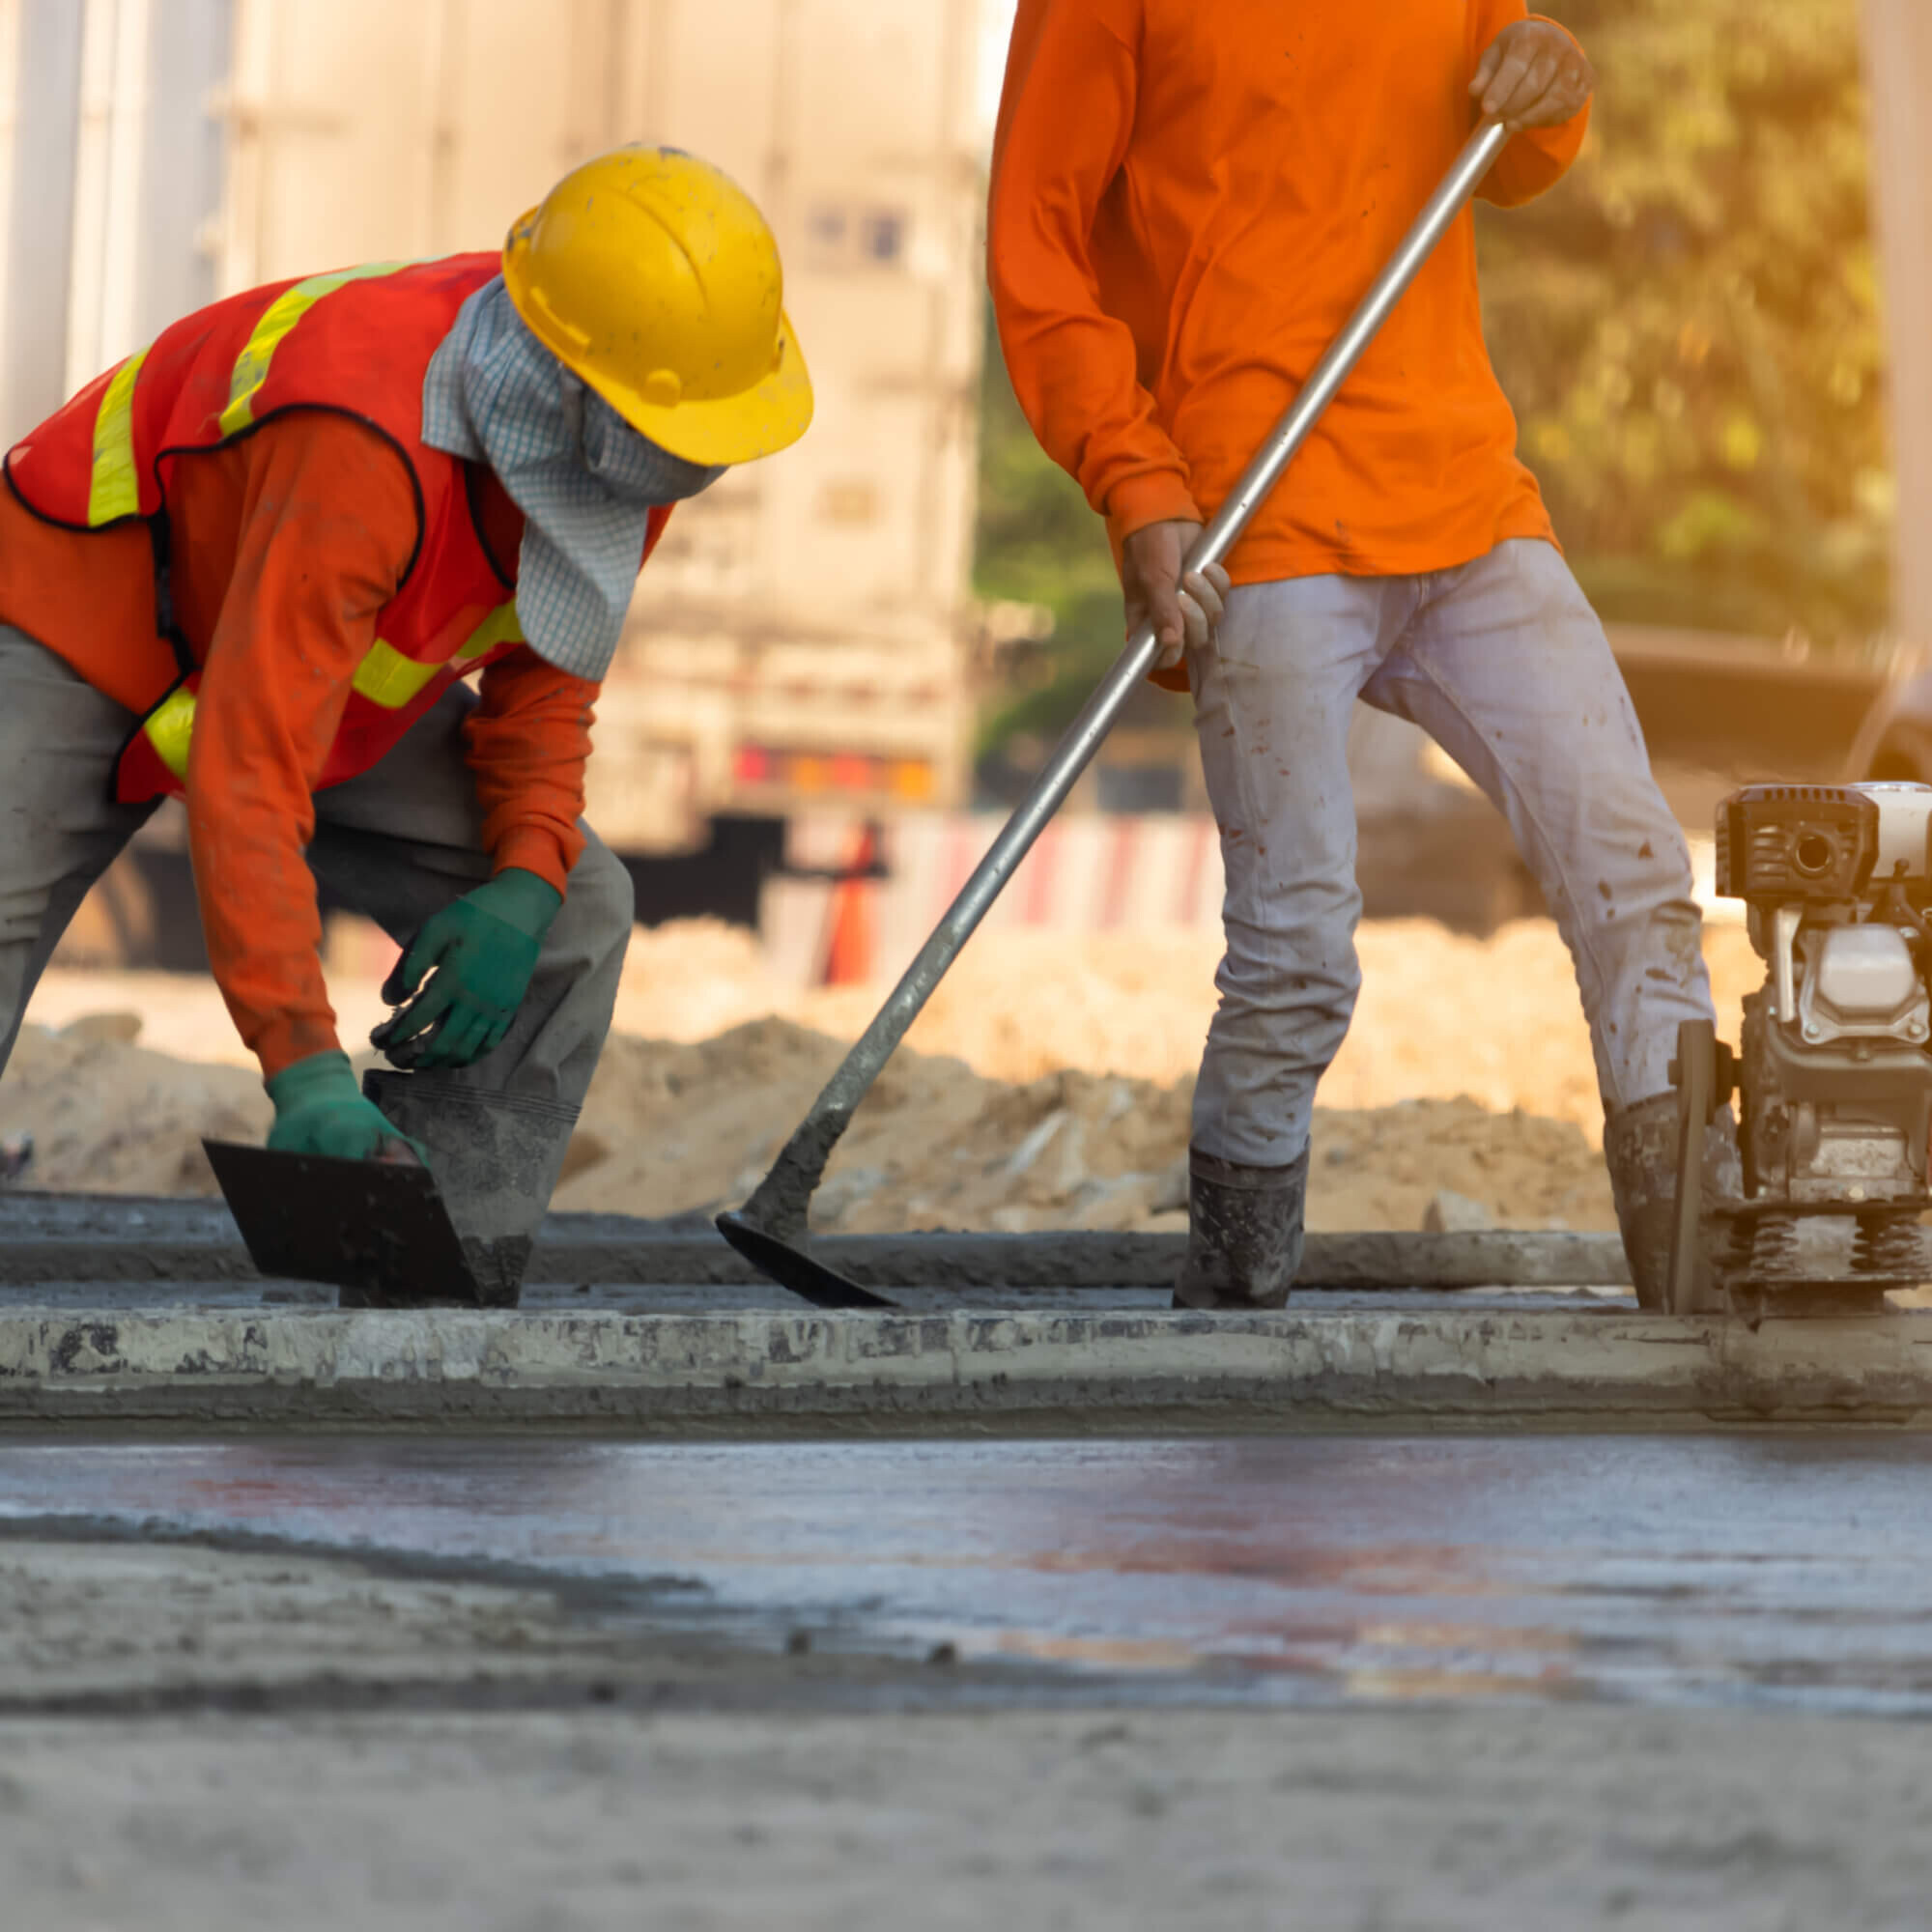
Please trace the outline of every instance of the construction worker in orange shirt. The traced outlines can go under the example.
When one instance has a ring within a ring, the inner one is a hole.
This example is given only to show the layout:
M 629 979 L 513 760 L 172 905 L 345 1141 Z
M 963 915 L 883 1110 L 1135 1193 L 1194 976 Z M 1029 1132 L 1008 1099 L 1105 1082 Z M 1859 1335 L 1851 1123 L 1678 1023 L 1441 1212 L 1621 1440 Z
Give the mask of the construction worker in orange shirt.
M 1480 193 L 1502 207 L 1524 202 L 1558 181 L 1582 145 L 1595 75 L 1576 40 L 1514 0 L 1019 0 L 996 137 L 989 217 L 989 271 L 1001 340 L 1017 395 L 1045 449 L 1079 480 L 1115 541 L 1130 627 L 1152 618 L 1170 686 L 1190 691 L 1226 867 L 1226 952 L 1192 1118 L 1189 1244 L 1176 1299 L 1201 1309 L 1280 1306 L 1300 1260 L 1314 1094 L 1348 1029 L 1357 991 L 1355 828 L 1344 742 L 1358 699 L 1412 721 L 1432 734 L 1504 812 L 1573 952 L 1606 1111 L 1605 1154 L 1640 1300 L 1662 1305 L 1675 1187 L 1675 1104 L 1666 1073 L 1680 1021 L 1712 1017 L 1687 844 L 1654 783 L 1638 726 L 1601 627 L 1566 567 L 1483 343 L 1472 216 L 1466 210 L 1419 275 L 1222 570 L 1180 578 L 1186 552 L 1485 114 L 1515 130 Z M 1741 1191 L 1729 1122 L 1711 1129 L 1706 1176 L 1722 1193 Z
M 359 1159 L 413 1150 L 436 1169 L 493 1108 L 513 1119 L 529 1153 L 532 1235 L 607 1034 L 634 910 L 628 873 L 581 820 L 593 711 L 637 579 L 673 508 L 732 466 L 785 448 L 809 426 L 812 388 L 782 306 L 778 248 L 756 207 L 721 172 L 676 150 L 633 146 L 583 163 L 511 228 L 502 251 L 339 270 L 232 297 L 191 315 L 87 387 L 6 455 L 0 533 L 0 1069 L 43 967 L 83 895 L 164 796 L 182 798 L 213 972 L 275 1104 L 270 1147 Z M 409 1075 L 364 1094 L 338 1039 L 321 971 L 317 879 L 406 947 L 384 995 L 401 1008 L 376 1040 Z M 484 1262 L 514 1282 L 529 1241 L 512 1234 Z

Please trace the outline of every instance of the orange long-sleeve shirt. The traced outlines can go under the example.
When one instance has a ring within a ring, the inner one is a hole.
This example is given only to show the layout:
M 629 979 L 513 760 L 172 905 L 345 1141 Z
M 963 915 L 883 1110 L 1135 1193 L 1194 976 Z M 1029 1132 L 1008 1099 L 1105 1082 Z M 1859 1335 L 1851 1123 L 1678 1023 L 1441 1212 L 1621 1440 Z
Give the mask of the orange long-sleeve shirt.
M 383 438 L 343 416 L 306 412 L 275 419 L 241 441 L 177 462 L 170 480 L 171 584 L 178 623 L 203 671 L 186 786 L 188 836 L 213 969 L 239 1032 L 270 1078 L 289 1064 L 339 1045 L 319 962 L 320 922 L 313 880 L 301 856 L 316 824 L 312 796 L 356 669 L 415 546 L 416 508 L 405 464 Z M 156 704 L 178 674 L 169 645 L 156 636 L 152 549 L 144 526 L 79 533 L 45 524 L 0 488 L 0 615 L 62 657 L 95 687 L 138 714 Z M 485 669 L 467 742 L 494 868 L 530 869 L 561 892 L 582 844 L 578 829 L 596 685 L 554 668 L 524 648 Z M 492 475 L 480 470 L 482 522 L 493 554 L 513 569 L 523 519 Z
M 1000 335 L 1018 399 L 1047 452 L 1078 479 L 1117 541 L 1150 523 L 1211 514 L 1380 269 L 1474 127 L 1468 84 L 1494 35 L 1529 14 L 1519 0 L 1019 0 L 996 135 L 989 213 L 989 272 Z M 1552 535 L 1534 477 L 1515 457 L 1516 424 L 1489 362 L 1482 334 L 1472 215 L 1465 213 L 1437 248 L 1229 561 L 1236 582 L 1321 574 L 1397 575 L 1451 568 L 1509 538 Z M 1564 128 L 1521 134 L 1506 148 L 1481 193 L 1505 206 L 1530 199 L 1562 176 L 1583 140 L 1588 110 Z

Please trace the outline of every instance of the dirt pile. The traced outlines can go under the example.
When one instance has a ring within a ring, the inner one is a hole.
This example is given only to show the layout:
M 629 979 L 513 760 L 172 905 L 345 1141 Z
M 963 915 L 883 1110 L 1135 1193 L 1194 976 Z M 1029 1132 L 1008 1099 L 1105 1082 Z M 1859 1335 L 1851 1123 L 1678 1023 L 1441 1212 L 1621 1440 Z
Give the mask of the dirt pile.
M 987 1080 L 959 1060 L 906 1053 L 891 1065 L 839 1146 L 813 1206 L 818 1225 L 852 1233 L 940 1227 L 1021 1232 L 1049 1227 L 1122 1230 L 1182 1226 L 1191 1079 L 1166 1083 L 1063 1068 L 1019 1085 Z M 614 1038 L 593 1087 L 558 1207 L 657 1215 L 743 1200 L 840 1058 L 840 1042 L 770 1017 L 696 1045 Z M 1432 1199 L 1445 1188 L 1479 1204 L 1499 1225 L 1602 1227 L 1614 1225 L 1596 1150 L 1576 1126 L 1519 1113 L 1492 1114 L 1471 1099 L 1421 1099 L 1376 1111 L 1321 1110 L 1309 1214 L 1315 1228 L 1418 1227 Z
M 838 1151 L 814 1206 L 818 1225 L 856 1233 L 935 1227 L 1020 1232 L 1050 1227 L 1137 1230 L 1181 1227 L 1191 1080 L 1164 1083 L 1064 1068 L 1020 1085 L 986 1079 L 958 1059 L 905 1052 L 890 1066 Z M 770 1016 L 698 1043 L 612 1037 L 591 1093 L 556 1207 L 659 1216 L 732 1204 L 749 1193 L 844 1050 L 839 1040 Z M 214 1191 L 201 1137 L 260 1139 L 270 1114 L 258 1080 L 242 1068 L 178 1062 L 131 1043 L 118 1014 L 111 1026 L 90 1017 L 61 1035 L 26 1028 L 0 1095 L 0 1135 L 28 1129 L 37 1141 L 32 1185 L 114 1192 L 197 1195 Z M 1500 1225 L 1608 1227 L 1609 1202 L 1593 1147 L 1575 1126 L 1520 1113 L 1492 1114 L 1471 1099 L 1419 1099 L 1387 1109 L 1321 1111 L 1309 1219 L 1315 1228 L 1416 1227 L 1442 1189 L 1472 1200 Z
M 1142 1228 L 1179 1225 L 1192 1073 L 1213 1006 L 1214 940 L 1191 933 L 1078 936 L 994 932 L 968 949 L 846 1136 L 816 1202 L 823 1225 L 860 1232 L 920 1226 Z M 1425 921 L 1366 924 L 1359 935 L 1365 983 L 1353 1032 L 1323 1087 L 1309 1218 L 1315 1227 L 1416 1227 L 1439 1191 L 1465 1197 L 1501 1225 L 1608 1228 L 1612 1217 L 1596 1152 L 1602 1109 L 1568 957 L 1548 922 L 1523 922 L 1484 940 L 1458 937 Z M 659 1215 L 742 1200 L 883 995 L 883 987 L 799 991 L 777 982 L 748 933 L 696 921 L 637 935 L 610 1044 L 557 1205 Z M 270 1113 L 253 1071 L 202 1059 L 240 1052 L 211 985 L 157 976 L 50 974 L 0 1090 L 0 1133 L 34 1132 L 38 1185 L 167 1193 L 212 1190 L 201 1135 L 259 1136 Z M 1762 975 L 1739 927 L 1716 925 L 1705 936 L 1722 1027 L 1735 1038 L 1737 1001 Z M 380 1005 L 370 985 L 330 976 L 348 1039 Z M 136 1019 L 144 1041 L 184 1053 L 190 1065 L 132 1043 Z
M 165 1195 L 215 1193 L 215 1182 L 201 1147 L 203 1137 L 259 1142 L 273 1115 L 258 1074 L 240 1067 L 182 1061 L 133 1045 L 139 1015 L 118 1012 L 82 1017 L 59 1034 L 24 1025 L 0 1086 L 0 1138 L 24 1131 L 34 1138 L 34 1158 L 27 1182 L 44 1188 Z
M 1521 1109 L 1574 1122 L 1594 1139 L 1600 1117 L 1595 1079 L 1568 956 L 1548 921 L 1521 921 L 1484 940 L 1461 936 L 1424 920 L 1365 923 L 1358 939 L 1365 981 L 1353 1031 L 1323 1088 L 1329 1103 L 1358 1109 L 1465 1094 L 1495 1110 Z M 985 1077 L 1023 1084 L 1064 1067 L 1169 1083 L 1193 1072 L 1215 1003 L 1216 940 L 1190 932 L 1079 934 L 982 932 L 942 983 L 911 1037 L 917 1051 L 960 1058 Z M 752 934 L 714 922 L 691 921 L 635 934 L 616 1010 L 616 1031 L 653 1039 L 694 1043 L 774 1014 L 846 1039 L 856 1036 L 889 989 L 886 984 L 832 990 L 790 987 L 770 970 Z M 249 1065 L 211 981 L 189 976 L 53 970 L 43 980 L 28 1018 L 54 1030 L 103 1009 L 131 1009 L 143 1019 L 142 1043 L 185 1059 Z M 386 954 L 372 943 L 339 947 L 327 976 L 343 1037 L 355 1051 L 386 1009 L 376 991 Z M 1740 926 L 1708 926 L 1705 946 L 1724 1034 L 1735 1038 L 1739 997 L 1763 978 Z

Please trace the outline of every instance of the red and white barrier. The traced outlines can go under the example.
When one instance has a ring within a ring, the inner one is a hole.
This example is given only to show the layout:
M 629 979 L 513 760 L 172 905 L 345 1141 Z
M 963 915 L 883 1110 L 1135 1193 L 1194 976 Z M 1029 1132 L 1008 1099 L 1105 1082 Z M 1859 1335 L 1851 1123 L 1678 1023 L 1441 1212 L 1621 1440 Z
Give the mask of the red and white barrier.
M 1222 880 L 1217 827 L 1206 814 L 1082 814 L 1050 822 L 984 920 L 987 930 L 1029 928 L 1070 934 L 1114 930 L 1219 929 Z M 932 814 L 902 816 L 882 829 L 879 849 L 888 876 L 867 881 L 785 877 L 769 882 L 761 912 L 762 938 L 776 970 L 807 983 L 843 983 L 888 974 L 909 960 L 944 913 L 1005 823 L 1002 814 Z M 794 865 L 831 867 L 851 865 L 851 831 L 821 820 L 797 824 L 788 853 Z

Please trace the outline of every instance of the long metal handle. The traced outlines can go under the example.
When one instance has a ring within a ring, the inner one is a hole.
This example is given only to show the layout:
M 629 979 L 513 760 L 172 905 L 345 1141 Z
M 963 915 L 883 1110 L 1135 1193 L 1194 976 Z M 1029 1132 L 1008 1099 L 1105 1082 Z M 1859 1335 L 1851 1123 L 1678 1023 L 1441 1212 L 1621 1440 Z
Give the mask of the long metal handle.
M 1120 711 L 1154 667 L 1159 650 L 1151 623 L 1133 634 L 894 991 L 840 1065 L 744 1210 L 746 1217 L 775 1231 L 803 1233 L 809 1199 L 844 1126 L 952 961 L 1100 747 Z M 1501 123 L 1486 122 L 1473 134 L 1364 298 L 1310 374 L 1294 400 L 1190 550 L 1185 568 L 1191 571 L 1221 560 L 1231 550 L 1413 279 L 1497 158 L 1510 135 Z

